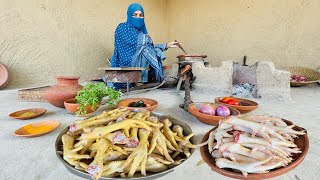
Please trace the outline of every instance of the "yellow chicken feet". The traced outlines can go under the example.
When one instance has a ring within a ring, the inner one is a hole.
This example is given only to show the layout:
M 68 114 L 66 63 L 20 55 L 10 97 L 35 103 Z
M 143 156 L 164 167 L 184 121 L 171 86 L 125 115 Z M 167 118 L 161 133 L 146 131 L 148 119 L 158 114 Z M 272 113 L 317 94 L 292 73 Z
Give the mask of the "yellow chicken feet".
M 106 163 L 110 161 L 121 160 L 123 160 L 127 158 L 128 156 L 129 155 L 125 155 L 117 151 L 109 150 L 108 149 L 104 156 L 104 163 Z
M 102 175 L 103 171 L 103 167 L 104 157 L 106 151 L 111 145 L 111 144 L 108 140 L 104 139 L 100 139 L 97 143 L 98 148 L 97 151 L 96 155 L 94 159 L 90 164 L 86 170 L 94 180 L 95 180 L 99 179 Z
M 161 132 L 159 128 L 154 128 L 153 132 L 153 136 L 151 142 L 150 148 L 148 154 L 151 154 L 153 151 L 157 146 L 158 145 L 159 147 L 157 148 L 160 153 L 164 155 L 169 161 L 174 162 L 174 161 L 171 157 L 168 151 L 167 147 L 166 138 Z M 162 148 L 161 149 L 161 150 L 158 149 Z
M 150 111 L 145 111 L 143 112 L 139 112 L 134 115 L 131 119 L 145 121 L 147 117 L 148 118 L 150 115 Z
M 173 132 L 177 133 L 178 137 L 182 139 L 184 141 L 180 141 L 178 144 L 180 148 L 181 149 L 182 149 L 184 153 L 187 156 L 185 157 L 190 157 L 191 154 L 189 149 L 191 148 L 196 149 L 197 147 L 198 146 L 194 145 L 189 141 L 191 137 L 195 136 L 194 135 L 193 133 L 187 136 L 184 136 L 183 133 L 183 128 L 181 126 L 177 125 L 176 124 L 173 128 Z
M 103 176 L 105 177 L 130 178 L 141 173 L 145 177 L 147 172 L 154 173 L 162 172 L 179 164 L 185 160 L 183 153 L 188 157 L 190 154 L 189 149 L 195 146 L 189 141 L 193 134 L 184 137 L 183 131 L 180 126 L 175 126 L 169 119 L 161 118 L 161 120 L 156 116 L 150 116 L 151 112 L 130 112 L 126 109 L 116 109 L 87 119 L 75 121 L 66 134 L 62 136 L 63 150 L 57 152 L 63 154 L 63 159 L 75 168 L 90 175 L 95 180 Z M 294 149 L 292 151 L 299 151 Z
M 179 138 L 176 134 L 177 133 L 173 133 L 170 128 L 170 124 L 172 124 L 168 119 L 164 119 L 166 120 L 162 120 L 164 121 L 162 122 L 164 126 L 163 127 L 163 132 L 164 136 L 168 139 L 175 149 L 179 149 L 179 147 L 175 139 L 178 137 Z
M 151 158 L 152 157 L 157 161 L 163 164 L 169 165 L 173 163 L 174 162 L 167 161 L 166 162 L 165 157 L 162 156 L 157 154 L 150 154 Z
M 88 155 L 83 155 L 77 154 L 77 150 L 78 151 L 82 149 L 82 147 L 74 149 L 74 143 L 75 139 L 71 136 L 67 134 L 66 134 L 62 136 L 63 150 L 63 159 L 69 163 L 70 164 L 74 166 L 78 166 L 79 164 L 79 160 L 82 159 L 88 159 L 91 157 Z
M 146 129 L 150 131 L 151 129 L 151 127 L 144 123 L 144 122 L 136 120 L 123 120 L 125 121 L 118 122 L 114 124 L 108 126 L 102 127 L 98 127 L 96 128 L 91 132 L 83 134 L 80 136 L 79 140 L 86 139 L 92 139 L 101 138 L 114 131 L 117 131 L 123 129 L 126 136 L 128 137 L 129 135 L 129 130 L 132 126 Z
M 139 131 L 139 137 L 140 141 L 138 146 L 135 149 L 130 155 L 126 161 L 126 162 L 121 165 L 121 168 L 125 169 L 131 166 L 129 172 L 128 177 L 132 177 L 134 173 L 135 173 L 139 166 L 141 167 L 141 174 L 145 176 L 146 174 L 145 165 L 146 167 L 146 162 L 148 151 L 148 137 L 150 133 L 150 131 L 149 130 L 141 129 Z
M 126 146 L 130 148 L 134 148 L 138 146 L 139 142 L 138 137 L 138 128 L 131 128 L 130 133 L 130 139 L 129 137 L 127 144 L 126 142 Z
M 125 155 L 129 155 L 128 154 L 125 150 L 120 147 L 121 146 L 112 145 L 112 149 Z
M 107 176 L 107 177 L 113 174 L 118 172 L 122 172 L 124 170 L 121 168 L 122 164 L 126 161 L 123 160 L 121 161 L 113 161 L 106 164 L 103 168 L 103 176 Z
M 107 134 L 106 137 L 112 144 L 126 144 L 129 140 L 124 133 L 120 131 L 115 131 L 117 132 Z
M 129 113 L 129 111 L 125 111 L 123 112 L 121 111 L 118 113 L 110 116 L 98 118 L 91 119 L 93 120 L 86 121 L 79 123 L 81 122 L 76 122 L 70 126 L 69 131 L 72 134 L 83 129 L 84 128 L 89 127 L 95 125 L 105 125 L 112 121 L 116 120 L 120 118 L 125 118 Z

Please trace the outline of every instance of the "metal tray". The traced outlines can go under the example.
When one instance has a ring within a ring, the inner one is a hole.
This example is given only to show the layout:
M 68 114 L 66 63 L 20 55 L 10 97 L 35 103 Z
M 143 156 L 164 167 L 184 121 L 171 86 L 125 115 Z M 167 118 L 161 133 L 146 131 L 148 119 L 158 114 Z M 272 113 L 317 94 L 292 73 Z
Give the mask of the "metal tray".
M 60 151 L 61 153 L 62 149 L 62 135 L 66 134 L 69 130 L 69 126 L 63 130 L 59 135 L 56 140 L 55 145 L 55 151 L 58 158 L 66 168 L 69 172 L 80 177 L 88 179 L 92 179 L 90 175 L 87 173 L 76 169 L 65 161 L 64 160 L 59 152 Z M 188 125 L 181 121 L 171 116 L 162 114 L 157 112 L 152 112 L 151 115 L 157 117 L 161 120 L 168 118 L 173 124 L 174 125 L 179 125 L 183 128 L 185 136 L 191 134 L 192 132 L 191 128 Z M 138 176 L 131 178 L 126 178 L 124 179 L 137 180 L 146 180 L 155 179 L 166 175 L 167 174 L 172 173 L 177 166 L 180 166 L 178 165 L 176 166 L 171 168 L 165 171 L 157 173 L 147 173 L 147 176 L 136 175 Z M 113 178 L 101 177 L 100 180 L 107 180 L 122 179 L 124 178 L 116 177 L 118 178 Z M 195 139 L 193 136 L 190 140 L 191 144 L 195 144 Z M 190 149 L 191 156 L 194 153 L 195 149 Z M 180 164 L 185 163 L 186 160 Z

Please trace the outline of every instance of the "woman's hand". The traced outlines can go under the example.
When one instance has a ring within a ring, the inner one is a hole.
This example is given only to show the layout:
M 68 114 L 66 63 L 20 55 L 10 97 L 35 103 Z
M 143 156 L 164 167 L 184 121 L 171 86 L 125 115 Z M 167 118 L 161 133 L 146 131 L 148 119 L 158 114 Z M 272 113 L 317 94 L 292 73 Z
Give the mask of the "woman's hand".
M 179 42 L 175 40 L 175 41 L 168 43 L 167 44 L 167 48 L 177 48 L 178 46 L 176 45 L 181 43 Z

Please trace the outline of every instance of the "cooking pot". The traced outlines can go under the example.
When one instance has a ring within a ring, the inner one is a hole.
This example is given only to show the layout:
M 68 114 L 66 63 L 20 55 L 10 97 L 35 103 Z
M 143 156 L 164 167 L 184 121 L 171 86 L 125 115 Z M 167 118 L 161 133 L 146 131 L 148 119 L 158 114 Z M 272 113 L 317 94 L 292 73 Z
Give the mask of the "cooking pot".
M 182 60 L 182 62 L 186 61 L 191 62 L 195 62 L 202 61 L 203 63 L 204 59 L 208 56 L 207 55 L 193 54 L 189 54 L 185 55 L 181 55 L 177 56 L 177 57 L 180 63 Z

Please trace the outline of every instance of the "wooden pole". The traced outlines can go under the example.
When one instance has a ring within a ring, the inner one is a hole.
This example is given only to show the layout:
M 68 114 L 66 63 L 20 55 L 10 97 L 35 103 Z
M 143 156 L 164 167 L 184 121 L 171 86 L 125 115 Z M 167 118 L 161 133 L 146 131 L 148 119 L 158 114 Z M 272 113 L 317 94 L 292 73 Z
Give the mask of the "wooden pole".
M 187 76 L 184 82 L 185 97 L 184 98 L 184 104 L 179 105 L 179 107 L 185 109 L 183 110 L 188 111 L 188 106 L 192 103 L 193 103 L 191 99 L 191 91 L 190 82 L 191 76 L 190 78 L 191 71 L 187 73 Z

